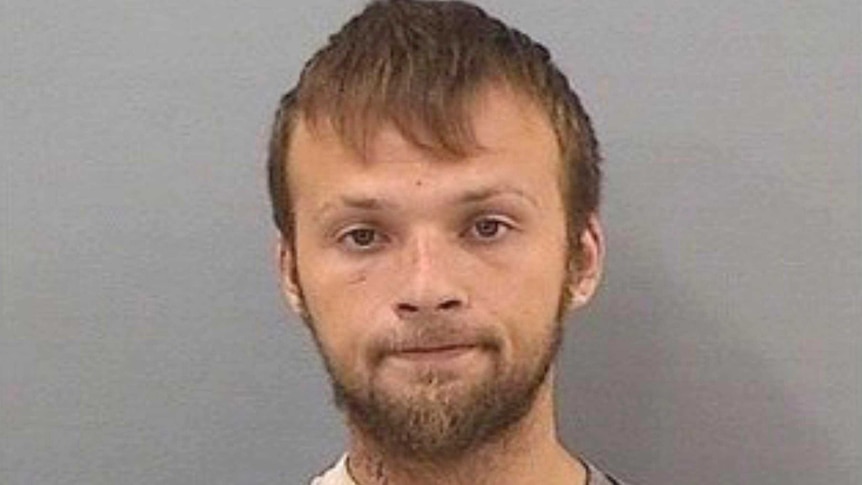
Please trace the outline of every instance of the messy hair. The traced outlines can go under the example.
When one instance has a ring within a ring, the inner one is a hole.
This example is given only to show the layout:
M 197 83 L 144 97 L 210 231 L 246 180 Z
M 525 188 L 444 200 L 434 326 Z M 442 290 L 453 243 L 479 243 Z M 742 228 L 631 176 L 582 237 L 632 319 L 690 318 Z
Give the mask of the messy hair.
M 592 125 L 578 98 L 544 46 L 473 5 L 459 1 L 376 0 L 349 21 L 305 65 L 297 85 L 282 97 L 273 123 L 268 156 L 268 173 L 274 220 L 286 242 L 294 241 L 294 216 L 288 181 L 289 149 L 292 132 L 300 116 L 310 127 L 326 121 L 346 146 L 362 154 L 368 142 L 384 124 L 390 123 L 412 144 L 441 156 L 463 157 L 479 149 L 472 130 L 471 104 L 484 88 L 500 85 L 527 96 L 547 117 L 556 134 L 563 166 L 562 187 L 570 247 L 576 247 L 589 215 L 597 210 L 600 188 L 600 152 Z

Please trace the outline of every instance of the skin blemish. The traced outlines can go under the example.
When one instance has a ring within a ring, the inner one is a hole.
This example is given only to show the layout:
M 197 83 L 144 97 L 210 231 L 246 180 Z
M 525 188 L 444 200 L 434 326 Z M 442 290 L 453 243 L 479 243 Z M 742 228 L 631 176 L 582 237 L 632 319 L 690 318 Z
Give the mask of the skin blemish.
M 421 187 L 423 185 L 423 181 L 421 179 L 417 179 L 414 183 L 414 186 L 417 187 Z
M 358 284 L 362 284 L 367 281 L 367 276 L 364 272 L 358 274 L 349 280 L 349 284 L 354 285 Z

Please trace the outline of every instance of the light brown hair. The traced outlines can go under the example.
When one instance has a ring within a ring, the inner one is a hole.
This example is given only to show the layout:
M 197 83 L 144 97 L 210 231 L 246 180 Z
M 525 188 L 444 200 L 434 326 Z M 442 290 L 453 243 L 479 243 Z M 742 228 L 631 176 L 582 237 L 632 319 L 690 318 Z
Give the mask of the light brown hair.
M 473 136 L 470 106 L 481 89 L 499 83 L 529 97 L 546 113 L 558 140 L 563 167 L 561 190 L 566 208 L 570 248 L 576 248 L 588 216 L 597 210 L 600 190 L 599 148 L 589 117 L 545 47 L 473 5 L 459 1 L 376 0 L 361 12 L 345 24 L 305 65 L 297 85 L 282 97 L 272 128 L 268 160 L 269 184 L 274 220 L 286 242 L 293 245 L 294 220 L 288 179 L 289 149 L 292 131 L 300 114 L 311 127 L 322 121 L 328 122 L 346 145 L 360 153 L 384 122 L 393 124 L 409 142 L 443 156 L 462 157 L 479 148 Z

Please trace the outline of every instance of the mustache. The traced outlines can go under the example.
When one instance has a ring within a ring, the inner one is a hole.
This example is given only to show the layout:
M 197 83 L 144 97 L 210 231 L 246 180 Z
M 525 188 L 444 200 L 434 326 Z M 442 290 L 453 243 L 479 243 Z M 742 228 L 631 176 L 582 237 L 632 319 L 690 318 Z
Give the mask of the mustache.
M 406 352 L 455 347 L 478 347 L 485 350 L 499 351 L 502 346 L 502 338 L 497 329 L 489 326 L 479 326 L 437 319 L 433 321 L 413 322 L 408 326 L 392 330 L 379 336 L 370 343 L 369 350 L 372 362 L 378 363 L 390 355 Z

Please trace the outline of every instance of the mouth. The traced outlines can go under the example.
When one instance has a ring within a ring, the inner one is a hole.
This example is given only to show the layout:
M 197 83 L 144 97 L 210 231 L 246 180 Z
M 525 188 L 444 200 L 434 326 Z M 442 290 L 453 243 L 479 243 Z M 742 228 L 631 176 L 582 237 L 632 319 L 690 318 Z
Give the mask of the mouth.
M 447 361 L 452 360 L 479 349 L 479 346 L 471 344 L 449 344 L 447 345 L 442 345 L 415 347 L 406 348 L 393 353 L 392 356 L 404 360 L 418 362 L 426 362 L 430 363 Z
M 380 363 L 386 375 L 396 379 L 397 385 L 427 385 L 430 381 L 438 384 L 464 381 L 478 376 L 487 370 L 493 360 L 490 354 L 493 348 L 479 340 L 441 340 L 408 343 L 392 349 L 383 356 Z

